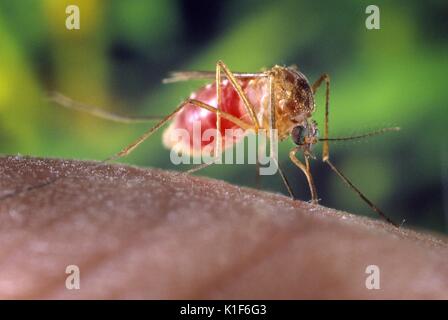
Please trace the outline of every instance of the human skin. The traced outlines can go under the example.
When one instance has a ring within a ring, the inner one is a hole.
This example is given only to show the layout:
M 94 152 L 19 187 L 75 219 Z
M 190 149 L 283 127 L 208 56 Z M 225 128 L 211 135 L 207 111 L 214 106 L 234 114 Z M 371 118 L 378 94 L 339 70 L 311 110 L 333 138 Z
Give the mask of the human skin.
M 121 165 L 102 165 L 92 162 L 21 157 L 1 157 L 0 163 L 0 298 L 49 299 L 141 299 L 331 299 L 448 298 L 448 257 L 447 238 L 413 231 L 403 227 L 399 229 L 382 222 L 291 199 L 284 196 L 231 185 L 221 181 L 154 169 L 145 169 Z M 80 270 L 80 290 L 68 290 L 65 285 L 67 265 L 77 265 Z M 380 269 L 380 290 L 366 289 L 366 268 L 374 264 Z

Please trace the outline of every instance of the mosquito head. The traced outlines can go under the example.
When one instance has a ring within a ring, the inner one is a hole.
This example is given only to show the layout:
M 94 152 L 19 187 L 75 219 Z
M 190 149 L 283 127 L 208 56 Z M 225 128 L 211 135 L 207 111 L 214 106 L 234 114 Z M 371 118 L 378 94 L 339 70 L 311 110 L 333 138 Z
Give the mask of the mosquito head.
M 305 121 L 305 122 L 294 127 L 291 132 L 291 137 L 293 141 L 296 145 L 301 146 L 305 149 L 310 149 L 312 145 L 318 142 L 319 131 L 317 127 L 317 123 L 314 121 Z

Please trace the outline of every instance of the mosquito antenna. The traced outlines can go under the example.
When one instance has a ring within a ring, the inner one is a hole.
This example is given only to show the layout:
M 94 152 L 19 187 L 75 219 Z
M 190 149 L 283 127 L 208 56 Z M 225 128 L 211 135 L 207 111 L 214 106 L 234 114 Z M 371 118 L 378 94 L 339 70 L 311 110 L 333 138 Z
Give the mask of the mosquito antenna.
M 164 117 L 156 116 L 135 116 L 137 117 L 121 115 L 109 112 L 99 108 L 86 104 L 76 101 L 58 92 L 52 92 L 48 94 L 47 100 L 54 102 L 63 107 L 87 113 L 97 117 L 112 121 L 123 123 L 139 123 L 162 119 Z
M 361 199 L 369 205 L 369 207 L 385 220 L 390 223 L 394 226 L 400 229 L 400 225 L 399 225 L 387 216 L 361 192 L 358 188 L 354 186 L 352 182 L 340 171 L 327 159 L 325 161 L 336 174 L 354 191 L 358 194 Z
M 353 136 L 344 137 L 330 138 L 324 138 L 318 140 L 320 141 L 344 141 L 360 139 L 369 137 L 393 131 L 398 131 L 402 129 L 399 127 L 388 127 L 390 128 L 385 128 L 374 131 L 359 135 Z

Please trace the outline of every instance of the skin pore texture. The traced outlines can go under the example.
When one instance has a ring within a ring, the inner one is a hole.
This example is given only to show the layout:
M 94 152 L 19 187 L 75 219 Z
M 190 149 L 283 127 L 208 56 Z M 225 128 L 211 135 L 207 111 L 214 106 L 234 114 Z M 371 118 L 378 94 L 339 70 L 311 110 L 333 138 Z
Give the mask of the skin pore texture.
M 331 299 L 448 298 L 448 242 L 444 236 L 412 231 L 405 227 L 398 229 L 383 222 L 300 201 L 293 201 L 286 196 L 235 186 L 222 181 L 155 169 L 146 169 L 116 164 L 100 165 L 94 162 L 5 156 L 0 159 L 0 298 L 49 299 L 57 298 L 118 299 L 138 298 L 173 299 Z M 65 287 L 68 265 L 77 265 L 80 271 L 80 290 L 70 290 Z M 366 267 L 374 264 L 380 269 L 380 290 L 366 288 Z

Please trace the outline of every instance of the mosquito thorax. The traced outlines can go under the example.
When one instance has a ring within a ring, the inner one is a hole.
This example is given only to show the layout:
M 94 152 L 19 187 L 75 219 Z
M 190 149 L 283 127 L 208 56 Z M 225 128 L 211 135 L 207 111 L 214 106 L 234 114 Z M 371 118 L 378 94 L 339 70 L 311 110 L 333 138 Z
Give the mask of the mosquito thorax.
M 315 109 L 313 93 L 307 78 L 299 71 L 294 67 L 288 67 L 276 66 L 271 69 L 273 77 L 273 89 L 274 101 L 276 108 L 276 123 L 278 130 L 280 139 L 283 139 L 290 135 L 292 129 L 298 125 L 305 122 L 311 116 Z

